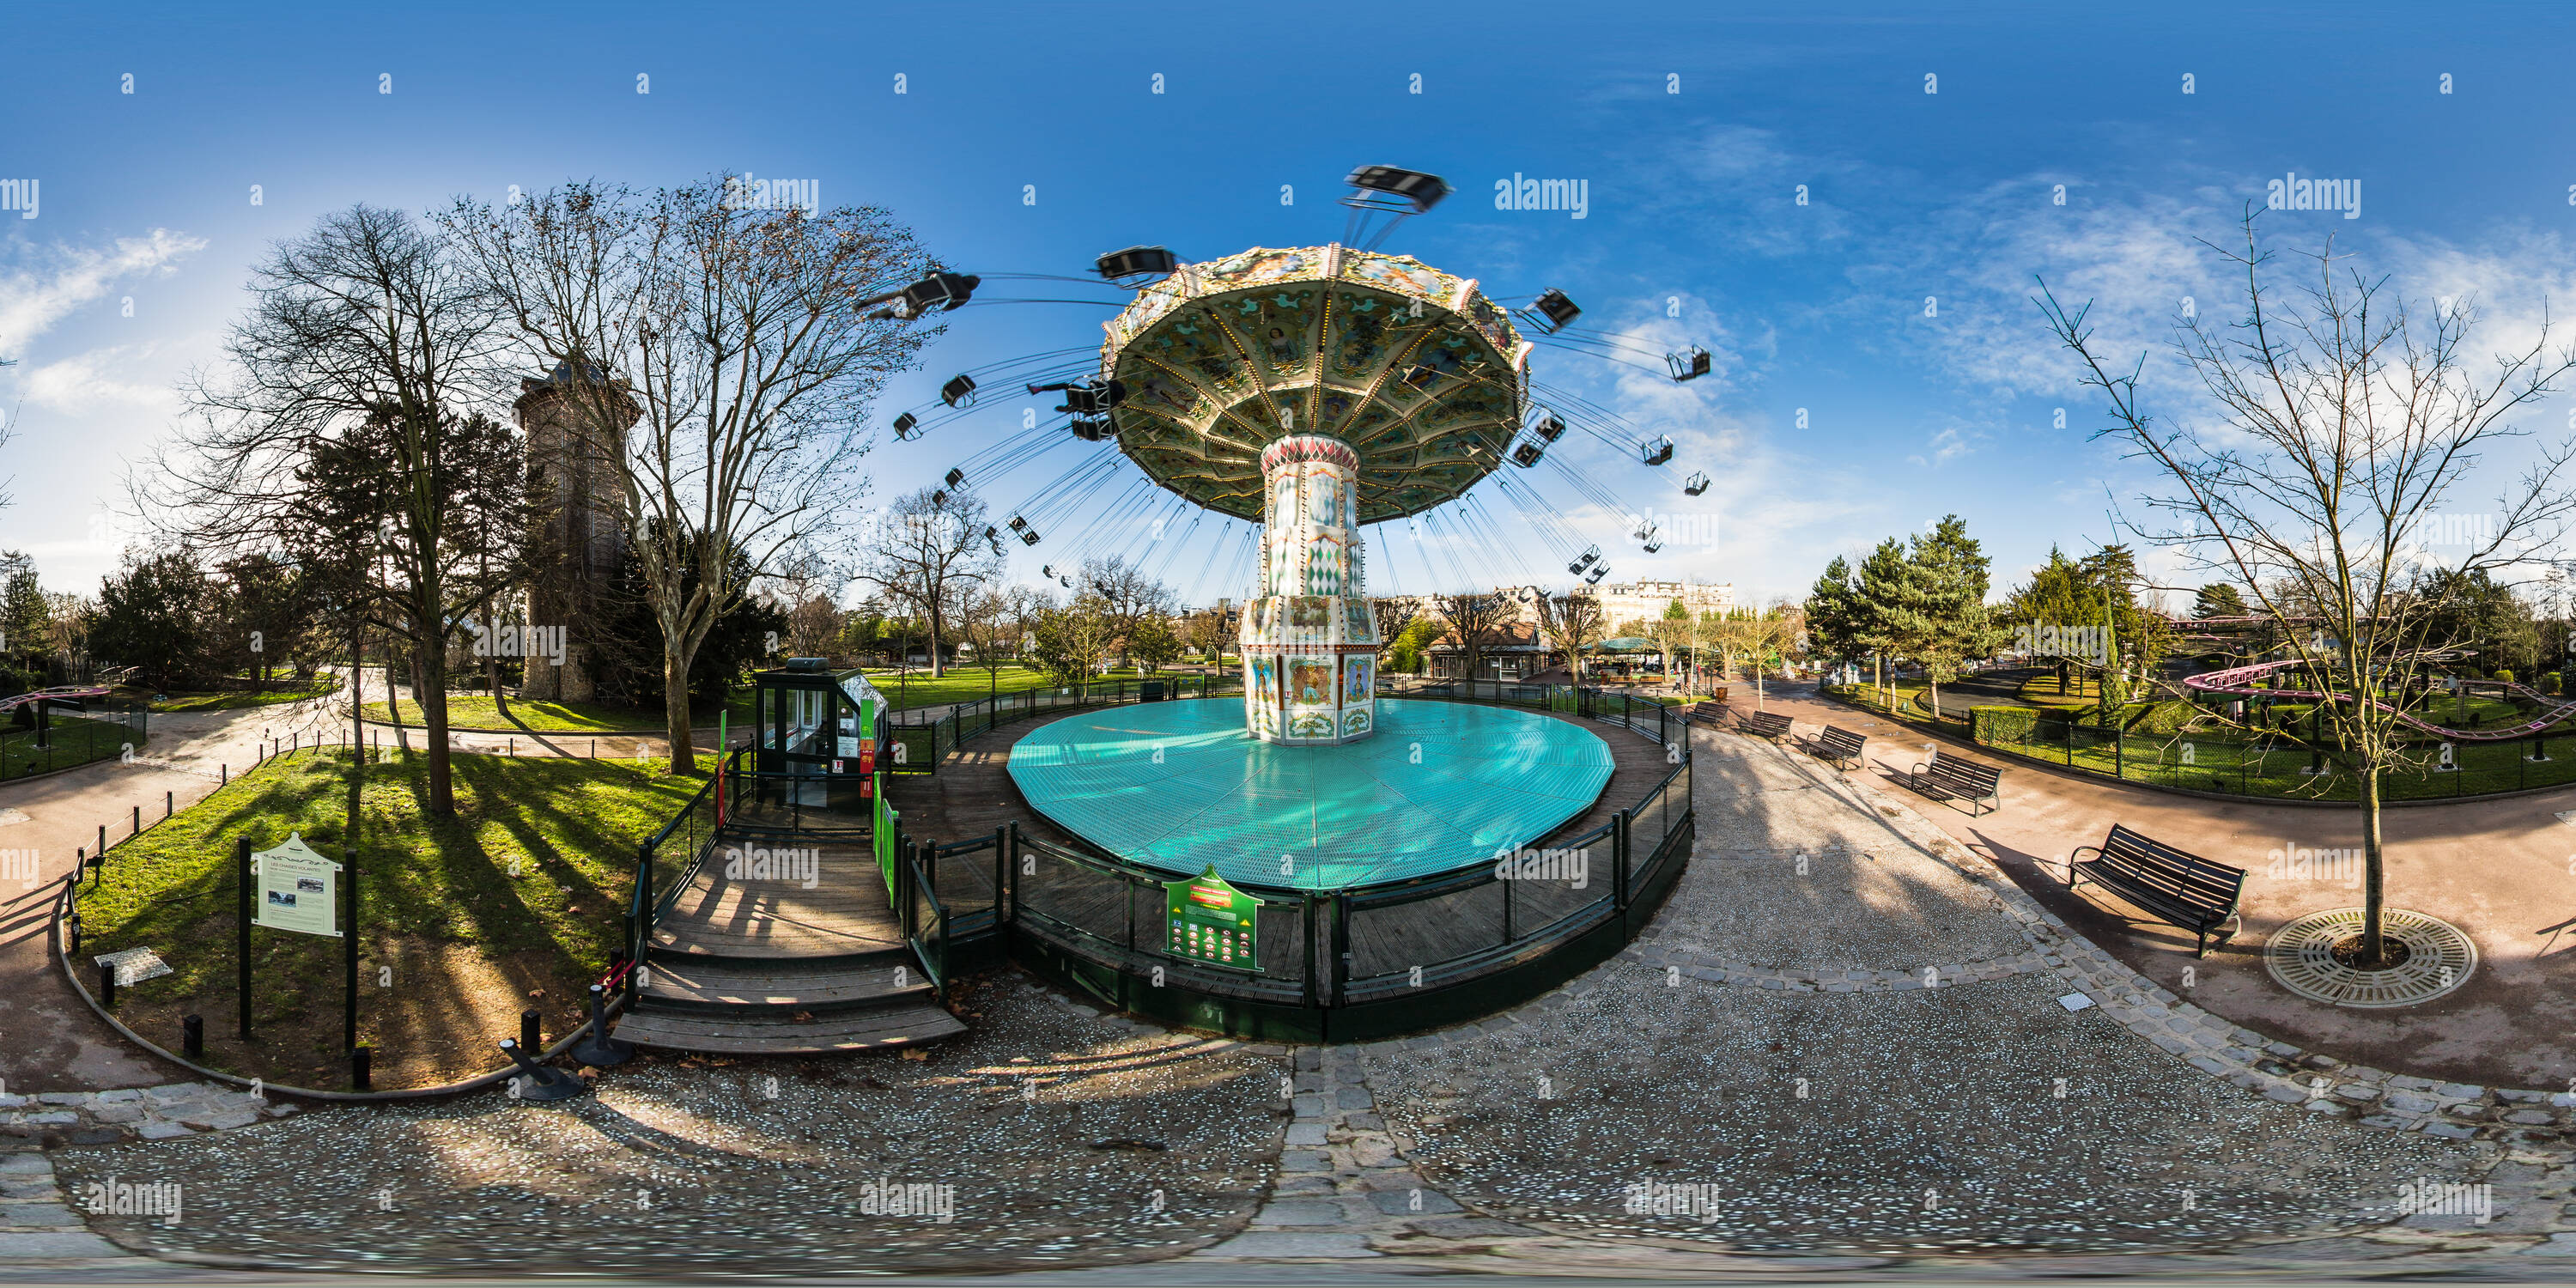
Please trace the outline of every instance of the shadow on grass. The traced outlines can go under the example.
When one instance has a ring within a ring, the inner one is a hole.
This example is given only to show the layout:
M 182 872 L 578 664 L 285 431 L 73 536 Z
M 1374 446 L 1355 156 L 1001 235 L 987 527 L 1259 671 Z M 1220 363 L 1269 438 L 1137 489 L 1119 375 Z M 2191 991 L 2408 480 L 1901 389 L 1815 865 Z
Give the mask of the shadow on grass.
M 684 804 L 700 780 L 654 777 L 628 762 L 454 755 L 455 815 L 428 815 L 427 755 L 397 752 L 368 765 L 362 797 L 360 877 L 363 1033 L 396 1058 L 377 1063 L 381 1074 L 399 1062 L 411 1086 L 477 1072 L 496 1062 L 486 1038 L 515 1031 L 517 1007 L 538 991 L 558 1007 L 577 1002 L 619 942 L 623 902 L 637 844 Z M 120 1008 L 141 1031 L 175 1036 L 182 1013 L 230 1017 L 238 1003 L 238 839 L 264 850 L 297 833 L 326 856 L 346 860 L 348 753 L 334 750 L 275 757 L 199 804 L 112 850 L 104 884 L 80 900 L 93 953 L 152 946 L 174 973 L 123 989 Z M 306 1073 L 314 1040 L 337 1052 L 345 947 L 334 939 L 263 930 L 252 939 L 254 1019 L 263 1037 L 226 1055 L 238 1070 L 287 1080 Z

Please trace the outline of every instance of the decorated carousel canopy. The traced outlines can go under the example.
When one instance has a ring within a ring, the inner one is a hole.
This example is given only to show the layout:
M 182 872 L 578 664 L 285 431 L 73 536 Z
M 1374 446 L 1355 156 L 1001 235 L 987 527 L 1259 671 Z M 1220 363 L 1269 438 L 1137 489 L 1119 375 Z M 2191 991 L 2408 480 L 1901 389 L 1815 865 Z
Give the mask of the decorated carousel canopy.
M 1266 445 L 1293 434 L 1325 434 L 1350 445 L 1358 456 L 1358 519 L 1364 524 L 1415 514 L 1456 498 L 1500 464 L 1522 421 L 1529 344 L 1472 279 L 1456 278 L 1412 259 L 1336 246 L 1253 250 L 1190 266 L 1147 288 L 1107 328 L 1101 368 L 1126 394 L 1107 415 L 1120 448 L 1157 482 L 1209 509 L 1258 522 L 1265 516 L 1260 458 Z

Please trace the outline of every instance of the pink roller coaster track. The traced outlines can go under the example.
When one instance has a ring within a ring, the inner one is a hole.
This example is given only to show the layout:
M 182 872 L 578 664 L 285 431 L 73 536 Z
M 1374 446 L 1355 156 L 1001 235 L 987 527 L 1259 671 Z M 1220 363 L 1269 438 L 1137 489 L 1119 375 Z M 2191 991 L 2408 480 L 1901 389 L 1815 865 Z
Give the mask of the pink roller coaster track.
M 2277 688 L 2255 689 L 2253 680 L 2305 665 L 2297 660 L 2267 662 L 2184 678 L 2183 684 L 2198 692 L 2349 701 L 2349 694 Z M 2434 724 L 2400 711 L 2397 718 L 2412 727 L 2455 741 L 2501 741 L 2539 732 L 2576 711 L 2576 701 L 2561 701 L 2547 707 L 2541 714 L 2528 722 L 2489 730 L 2460 730 Z M 2506 689 L 2543 703 L 2554 701 L 2522 684 L 2505 684 Z M 2394 709 L 2374 699 L 2373 704 L 2383 710 Z

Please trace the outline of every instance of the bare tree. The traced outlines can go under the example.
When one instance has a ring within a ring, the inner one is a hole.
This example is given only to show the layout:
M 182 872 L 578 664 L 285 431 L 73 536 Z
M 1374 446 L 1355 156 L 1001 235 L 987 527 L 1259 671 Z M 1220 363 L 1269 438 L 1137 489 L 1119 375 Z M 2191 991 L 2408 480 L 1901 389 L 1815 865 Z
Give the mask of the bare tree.
M 1184 643 L 1198 651 L 1213 673 L 1222 673 L 1222 656 L 1227 646 L 1235 641 L 1235 636 L 1228 628 L 1228 614 L 1222 608 L 1210 607 L 1188 615 L 1183 621 L 1181 631 Z
M 1377 634 L 1381 653 L 1393 647 L 1400 635 L 1419 616 L 1417 601 L 1409 597 L 1379 597 L 1368 600 Z
M 1060 684 L 1079 684 L 1096 676 L 1118 638 L 1107 600 L 1097 591 L 1086 588 L 1076 592 L 1061 607 L 1049 601 L 1036 608 L 1030 621 L 1030 633 L 1035 641 L 1034 657 Z
M 927 626 L 931 676 L 938 679 L 943 673 L 942 644 L 960 638 L 952 626 L 973 596 L 999 575 L 1001 559 L 991 554 L 985 535 L 985 506 L 968 493 L 923 489 L 896 502 L 889 511 L 883 534 L 862 564 L 861 576 L 879 587 L 888 599 L 918 615 Z
M 594 442 L 616 444 L 624 523 L 662 636 L 666 722 L 673 772 L 693 772 L 687 676 L 712 626 L 793 551 L 830 546 L 865 485 L 853 462 L 866 448 L 861 419 L 891 373 L 907 369 L 935 330 L 867 304 L 931 267 L 909 232 L 878 207 L 842 208 L 815 214 L 750 208 L 724 177 L 649 195 L 579 183 L 498 209 L 463 201 L 444 215 L 536 364 L 613 376 L 569 385 Z
M 1795 600 L 1781 596 L 1773 600 L 1767 610 L 1746 612 L 1730 623 L 1734 645 L 1748 655 L 1757 691 L 1757 705 L 1768 698 L 1764 686 L 1769 660 L 1776 659 L 1785 679 L 1789 662 L 1804 631 L 1804 606 Z
M 2078 359 L 2085 383 L 2108 396 L 2112 425 L 2096 436 L 2116 438 L 2165 477 L 2167 489 L 2140 498 L 2150 517 L 2123 526 L 2177 553 L 2188 567 L 2249 588 L 2286 643 L 2290 662 L 2336 695 L 2319 706 L 2331 728 L 2332 755 L 2357 777 L 2365 863 L 2365 929 L 2350 964 L 2372 970 L 2393 964 L 2385 942 L 2381 773 L 2425 758 L 2400 744 L 2405 694 L 2436 660 L 2426 625 L 2473 572 L 2525 570 L 2564 534 L 2576 496 L 2560 481 L 2576 441 L 2544 447 L 2500 493 L 2458 562 L 2434 561 L 2419 543 L 2426 522 L 2461 496 L 2482 450 L 2523 434 L 2504 419 L 2513 409 L 2548 394 L 2576 360 L 2576 350 L 2550 351 L 2547 323 L 2528 346 L 2473 368 L 2464 353 L 2477 313 L 2466 301 L 2418 317 L 2403 299 L 2385 300 L 2386 282 L 2338 265 L 2331 243 L 2311 255 L 2294 292 L 2279 288 L 2249 211 L 2240 250 L 2211 247 L 2242 279 L 2243 315 L 2220 332 L 2193 315 L 2179 320 L 2173 347 L 2197 378 L 2216 425 L 2162 424 L 2142 410 L 2138 364 L 2122 363 L 2094 346 L 2085 306 L 2070 312 L 2042 287 L 2038 304 L 2054 334 Z
M 1435 601 L 1450 633 L 1459 640 L 1465 677 L 1472 682 L 1485 649 L 1501 637 L 1506 628 L 1518 619 L 1519 605 L 1508 596 L 1486 592 L 1469 592 L 1460 594 L 1435 596 Z
M 1033 614 L 1047 603 L 1045 597 L 1023 585 L 1013 584 L 1006 586 L 981 585 L 966 597 L 956 625 L 962 638 L 975 649 L 977 664 L 988 670 L 988 678 L 995 678 L 1002 660 L 1017 655 Z
M 1085 560 L 1076 585 L 1098 596 L 1122 662 L 1133 660 L 1130 639 L 1149 619 L 1169 617 L 1174 611 L 1176 599 L 1170 588 L 1118 554 L 1106 558 Z
M 351 643 L 368 623 L 401 641 L 428 734 L 429 810 L 453 812 L 445 699 L 447 643 L 457 623 L 520 573 L 508 539 L 526 527 L 514 437 L 506 427 L 471 410 L 492 393 L 497 325 L 475 283 L 434 236 L 403 213 L 360 205 L 322 217 L 310 234 L 280 245 L 252 272 L 252 308 L 227 337 L 224 375 L 193 374 L 184 392 L 194 423 L 128 483 L 134 507 L 171 537 L 218 556 L 286 551 L 316 580 Z
M 1554 596 L 1541 592 L 1535 597 L 1540 633 L 1549 645 L 1565 652 L 1575 683 L 1582 683 L 1584 651 L 1599 644 L 1606 636 L 1606 611 L 1598 598 L 1585 588 L 1575 588 Z

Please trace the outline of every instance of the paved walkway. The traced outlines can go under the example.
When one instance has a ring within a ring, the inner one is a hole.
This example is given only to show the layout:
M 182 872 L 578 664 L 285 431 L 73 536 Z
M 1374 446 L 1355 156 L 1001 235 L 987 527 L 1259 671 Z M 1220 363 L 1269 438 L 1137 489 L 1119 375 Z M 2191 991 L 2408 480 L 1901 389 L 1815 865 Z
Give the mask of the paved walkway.
M 225 712 L 150 715 L 147 740 L 132 762 L 111 760 L 0 786 L 0 848 L 33 852 L 36 882 L 0 885 L 0 1034 L 0 1090 L 15 1093 L 137 1087 L 168 1082 L 183 1072 L 133 1049 L 96 1018 L 61 979 L 46 942 L 55 886 L 96 843 L 102 825 L 111 843 L 131 832 L 138 812 L 147 826 L 170 810 L 187 808 L 217 789 L 227 767 L 235 773 L 256 763 L 268 739 L 293 736 L 310 741 L 331 719 L 324 701 Z
M 2359 852 L 2360 826 L 2356 807 L 2214 800 L 2148 790 L 1965 751 L 2006 767 L 2000 808 L 1975 816 L 1895 787 L 1952 836 L 1997 864 L 2036 899 L 2151 978 L 2238 1022 L 2346 1059 L 2459 1082 L 2576 1088 L 2576 828 L 2559 814 L 2576 810 L 2576 788 L 2505 799 L 2384 809 L 2389 904 L 2439 916 L 2471 934 L 2482 962 L 2463 988 L 2427 1004 L 2384 1010 L 2340 1008 L 2304 1000 L 2274 984 L 2262 965 L 2261 950 L 2271 932 L 2309 912 L 2360 905 L 2357 858 L 2339 879 L 2330 864 L 2301 869 L 2283 860 L 2291 849 Z M 2193 937 L 2160 923 L 2132 921 L 2129 909 L 2087 888 L 2079 898 L 2065 891 L 2065 859 L 2074 847 L 2098 843 L 2116 821 L 2195 854 L 2247 869 L 2244 929 L 2229 946 L 2195 960 Z M 1927 735 L 1825 698 L 1806 685 L 1774 690 L 1768 709 L 1790 715 L 1803 729 L 1829 721 L 1871 737 L 1864 765 L 1847 776 L 1893 785 L 1923 757 Z
M 70 1193 L 107 1178 L 181 1186 L 186 1220 L 104 1215 L 94 1225 L 130 1247 L 235 1266 L 460 1270 L 503 1262 L 545 1270 L 1013 1270 L 1183 1256 L 1229 1276 L 1284 1258 L 1461 1270 L 1670 1273 L 1928 1271 L 1963 1257 L 2009 1256 L 2004 1272 L 2344 1266 L 2449 1271 L 2576 1251 L 2558 1216 L 2571 1177 L 2559 1107 L 2354 1068 L 2234 1027 L 2128 971 L 1899 799 L 1778 747 L 1702 732 L 1695 861 L 1647 939 L 1598 971 L 1511 1014 L 1399 1042 L 1288 1051 L 1162 1031 L 1069 1004 L 1008 973 L 968 993 L 977 1031 L 922 1061 L 648 1061 L 602 1075 L 598 1097 L 548 1108 L 493 1095 L 398 1109 L 322 1109 L 209 1137 L 67 1151 L 56 1157 Z M 2408 1197 L 2431 1185 L 2485 1186 L 2460 1213 L 2408 1214 Z M 885 1212 L 889 1183 L 928 1210 Z
M 964 994 L 976 1031 L 920 1061 L 743 1062 L 651 1059 L 600 1075 L 598 1096 L 549 1108 L 491 1095 L 403 1108 L 325 1108 L 196 1138 L 63 1150 L 52 1157 L 64 1195 L 107 1181 L 180 1186 L 184 1219 L 100 1214 L 89 1225 L 129 1248 L 216 1264 L 303 1269 L 652 1272 L 1011 1271 L 1185 1258 L 1112 1276 L 1272 1277 L 1275 1260 L 1428 1271 L 1668 1275 L 2372 1273 L 2558 1275 L 2573 1265 L 2571 1096 L 2450 1083 L 2365 1066 L 2237 1025 L 2126 964 L 1915 797 L 1749 738 L 1699 732 L 1694 861 L 1645 939 L 1600 969 L 1511 1013 L 1397 1042 L 1285 1050 L 1170 1032 L 1090 1011 L 1004 971 Z

